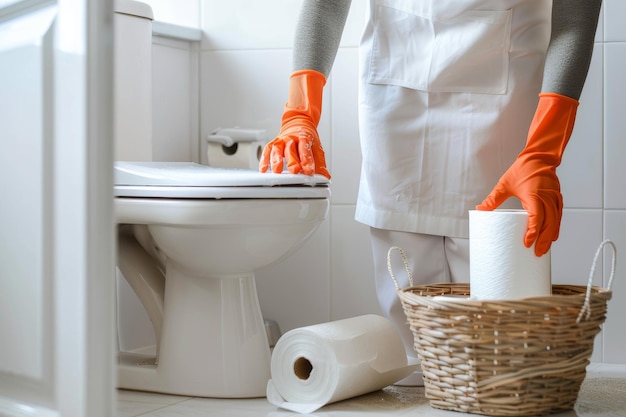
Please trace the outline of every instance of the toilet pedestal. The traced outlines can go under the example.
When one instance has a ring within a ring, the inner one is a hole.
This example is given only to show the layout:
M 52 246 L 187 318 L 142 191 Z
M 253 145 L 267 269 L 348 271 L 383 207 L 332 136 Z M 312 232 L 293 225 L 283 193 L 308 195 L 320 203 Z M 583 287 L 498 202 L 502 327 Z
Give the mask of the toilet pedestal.
M 270 349 L 256 289 L 254 271 L 287 258 L 306 241 L 326 217 L 329 206 L 329 191 L 327 187 L 212 186 L 191 186 L 192 196 L 175 197 L 187 187 L 152 185 L 134 188 L 130 183 L 127 190 L 118 185 L 115 203 L 118 228 L 118 267 L 139 298 L 153 324 L 157 341 L 157 358 L 127 353 L 120 353 L 118 384 L 119 388 L 192 396 L 222 398 L 264 397 L 270 374 Z M 159 165 L 155 171 L 167 171 L 172 178 L 212 180 L 216 169 L 197 165 L 182 167 L 182 171 Z M 150 168 L 143 165 L 125 164 L 129 171 Z M 231 170 L 227 181 L 242 180 Z M 144 191 L 148 193 L 159 192 L 158 196 L 132 194 Z M 275 174 L 275 180 L 289 178 L 286 174 Z M 246 174 L 274 178 L 254 171 Z M 120 177 L 117 182 L 129 184 L 128 179 Z M 166 174 L 154 174 L 148 178 L 158 178 Z M 207 194 L 199 197 L 199 191 Z
M 162 334 L 158 362 L 148 356 L 125 353 L 121 355 L 118 367 L 118 387 L 123 388 L 202 397 L 235 398 L 264 397 L 270 369 L 270 352 L 264 323 L 258 300 L 254 274 L 250 273 L 204 277 L 195 276 L 177 265 L 167 264 Z

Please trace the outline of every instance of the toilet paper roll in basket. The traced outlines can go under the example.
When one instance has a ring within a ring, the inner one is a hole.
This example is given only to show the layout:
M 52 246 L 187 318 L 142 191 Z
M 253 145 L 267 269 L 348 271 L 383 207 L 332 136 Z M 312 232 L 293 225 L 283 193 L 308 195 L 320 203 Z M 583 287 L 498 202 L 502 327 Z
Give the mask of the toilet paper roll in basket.
M 327 404 L 361 395 L 381 389 L 406 377 L 417 368 L 418 363 L 408 363 L 406 352 L 399 334 L 392 323 L 385 318 L 377 315 L 365 315 L 352 318 L 295 329 L 284 334 L 275 345 L 271 360 L 271 378 L 268 382 L 267 391 L 268 402 L 285 409 L 301 413 L 311 413 Z
M 551 257 L 549 252 L 539 258 L 534 252 L 534 244 L 530 249 L 524 246 L 523 239 L 526 232 L 528 217 L 527 211 L 521 210 L 512 210 L 501 209 L 490 211 L 469 210 L 470 280 L 471 298 L 479 300 L 496 300 L 515 299 L 551 295 Z

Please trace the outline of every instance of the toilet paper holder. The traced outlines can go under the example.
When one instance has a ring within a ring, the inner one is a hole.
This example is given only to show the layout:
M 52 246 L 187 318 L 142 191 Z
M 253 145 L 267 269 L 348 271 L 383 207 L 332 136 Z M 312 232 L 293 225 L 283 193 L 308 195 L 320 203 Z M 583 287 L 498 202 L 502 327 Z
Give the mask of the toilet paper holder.
M 252 129 L 235 127 L 233 128 L 218 128 L 213 131 L 206 137 L 206 141 L 210 143 L 219 143 L 226 147 L 230 147 L 240 142 L 248 142 L 267 141 L 267 136 L 266 131 L 262 129 Z
M 224 155 L 230 156 L 234 155 L 238 152 L 240 143 L 248 146 L 255 144 L 257 162 L 260 159 L 263 148 L 268 139 L 266 131 L 262 129 L 257 129 L 233 127 L 234 128 L 217 128 L 204 138 L 201 145 L 201 163 L 205 165 L 212 165 L 208 155 L 209 145 L 221 145 L 221 150 Z

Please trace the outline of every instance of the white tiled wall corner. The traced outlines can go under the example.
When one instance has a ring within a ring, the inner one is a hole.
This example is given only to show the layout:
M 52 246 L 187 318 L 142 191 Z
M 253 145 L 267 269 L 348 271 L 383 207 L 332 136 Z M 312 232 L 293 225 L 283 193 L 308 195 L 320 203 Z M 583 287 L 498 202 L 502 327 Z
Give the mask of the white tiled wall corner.
M 376 297 L 373 268 L 373 264 L 370 240 L 369 227 L 354 221 L 355 205 L 332 205 L 331 255 L 331 318 L 335 320 L 367 314 L 382 314 Z
M 604 354 L 601 361 L 608 363 L 626 363 L 624 352 L 626 348 L 626 332 L 624 332 L 624 317 L 626 317 L 626 268 L 623 267 L 626 248 L 626 209 L 619 210 L 606 210 L 604 216 L 604 237 L 613 241 L 617 248 L 617 262 L 616 273 L 612 284 L 613 298 L 608 303 L 607 319 L 603 327 L 603 336 Z M 611 265 L 610 261 L 611 251 L 606 249 L 603 275 L 604 279 L 604 288 L 607 288 Z
M 603 201 L 603 189 L 602 166 L 603 160 L 603 91 L 602 87 L 603 79 L 603 44 L 596 44 L 594 48 L 591 65 L 583 91 L 581 95 L 574 130 L 564 154 L 562 163 L 558 170 L 565 207 L 576 208 L 601 208 Z M 582 176 L 581 172 L 586 172 Z
M 624 110 L 626 106 L 626 77 L 626 42 L 605 43 L 604 60 L 604 135 L 605 141 L 604 156 L 605 160 L 604 173 L 604 203 L 606 208 L 626 209 L 626 189 L 623 182 L 626 177 L 626 165 L 623 160 L 626 153 L 626 119 Z

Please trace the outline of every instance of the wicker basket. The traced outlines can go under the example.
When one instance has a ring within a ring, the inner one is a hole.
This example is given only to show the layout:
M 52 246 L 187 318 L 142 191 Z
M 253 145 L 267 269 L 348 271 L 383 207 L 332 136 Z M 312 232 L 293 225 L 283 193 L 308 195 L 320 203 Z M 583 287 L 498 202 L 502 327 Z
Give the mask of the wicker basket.
M 389 264 L 389 269 L 415 339 L 414 346 L 421 361 L 427 397 L 434 408 L 495 416 L 537 416 L 573 408 L 593 349 L 594 338 L 605 319 L 607 303 L 612 294 L 610 288 L 615 268 L 615 247 L 611 241 L 605 241 L 599 247 L 593 263 L 588 286 L 566 285 L 552 285 L 552 296 L 498 301 L 482 301 L 468 299 L 470 292 L 469 284 L 441 284 L 414 286 L 403 249 L 395 247 L 388 251 L 399 250 L 405 263 L 411 287 L 401 290 Z M 598 256 L 606 242 L 613 247 L 613 268 L 607 289 L 592 286 L 591 282 Z

